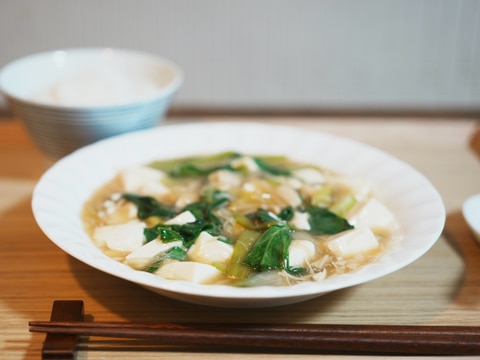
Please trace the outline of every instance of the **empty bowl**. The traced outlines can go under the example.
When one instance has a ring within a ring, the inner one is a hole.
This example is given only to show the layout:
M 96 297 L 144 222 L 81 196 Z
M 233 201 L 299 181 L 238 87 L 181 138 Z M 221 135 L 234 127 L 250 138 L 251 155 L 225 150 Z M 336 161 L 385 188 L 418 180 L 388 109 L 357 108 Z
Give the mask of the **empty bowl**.
M 104 138 L 132 131 L 154 127 L 162 120 L 174 96 L 183 82 L 183 73 L 177 65 L 167 59 L 150 54 L 131 50 L 106 48 L 79 48 L 45 52 L 18 59 L 5 66 L 0 73 L 0 88 L 17 115 L 24 123 L 31 136 L 38 146 L 48 157 L 56 160 L 83 146 Z

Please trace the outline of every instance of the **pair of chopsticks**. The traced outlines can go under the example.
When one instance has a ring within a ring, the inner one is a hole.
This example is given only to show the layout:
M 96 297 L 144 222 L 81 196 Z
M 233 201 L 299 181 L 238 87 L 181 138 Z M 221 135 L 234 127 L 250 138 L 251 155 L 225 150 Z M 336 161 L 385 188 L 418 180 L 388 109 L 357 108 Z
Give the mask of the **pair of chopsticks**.
M 66 337 L 91 336 L 150 340 L 159 345 L 181 345 L 185 346 L 206 345 L 213 349 L 217 347 L 224 349 L 230 347 L 238 349 L 278 352 L 287 351 L 301 353 L 334 354 L 446 355 L 480 355 L 480 327 L 466 326 L 406 326 L 384 325 L 331 325 L 309 324 L 255 324 L 233 323 L 163 323 L 141 322 L 50 321 L 30 321 L 30 332 L 39 332 Z

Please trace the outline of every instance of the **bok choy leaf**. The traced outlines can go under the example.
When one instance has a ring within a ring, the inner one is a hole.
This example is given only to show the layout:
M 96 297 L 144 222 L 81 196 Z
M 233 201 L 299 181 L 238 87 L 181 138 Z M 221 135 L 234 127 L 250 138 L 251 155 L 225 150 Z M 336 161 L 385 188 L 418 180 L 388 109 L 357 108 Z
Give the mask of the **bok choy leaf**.
M 278 224 L 270 227 L 261 234 L 243 261 L 243 263 L 249 265 L 254 271 L 261 272 L 276 269 L 283 269 L 288 266 L 288 251 L 291 241 L 291 232 L 290 228 L 284 225 Z
M 349 224 L 347 220 L 339 216 L 325 208 L 321 207 L 311 207 L 307 209 L 309 216 L 309 221 L 311 228 L 310 233 L 317 235 L 331 235 L 339 233 L 353 228 L 352 224 Z
M 137 208 L 137 216 L 141 219 L 145 219 L 151 216 L 165 217 L 170 218 L 176 213 L 173 207 L 165 205 L 159 202 L 155 198 L 148 196 L 140 196 L 133 194 L 123 194 L 122 197 L 126 200 L 131 202 L 135 204 Z

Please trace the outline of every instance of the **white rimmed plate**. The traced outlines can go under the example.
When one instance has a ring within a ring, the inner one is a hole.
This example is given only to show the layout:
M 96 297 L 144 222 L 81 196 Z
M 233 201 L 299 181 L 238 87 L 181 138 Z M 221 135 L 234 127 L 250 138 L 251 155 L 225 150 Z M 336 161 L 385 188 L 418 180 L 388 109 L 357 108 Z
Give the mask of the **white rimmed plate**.
M 469 226 L 471 231 L 480 246 L 480 193 L 470 197 L 463 203 L 462 207 L 462 211 L 463 215 Z
M 301 302 L 340 289 L 361 284 L 388 274 L 407 266 L 427 252 L 440 236 L 445 220 L 445 209 L 439 193 L 424 176 L 407 164 L 384 152 L 367 145 L 348 139 L 324 133 L 301 129 L 295 127 L 241 122 L 218 122 L 168 125 L 115 137 L 87 146 L 58 161 L 43 175 L 34 190 L 32 202 L 33 213 L 40 228 L 56 245 L 75 258 L 97 269 L 126 280 L 130 281 L 168 297 L 198 304 L 226 307 L 267 307 Z M 122 169 L 130 165 L 143 164 L 153 160 L 200 154 L 209 154 L 228 150 L 232 150 L 247 154 L 281 154 L 300 161 L 315 163 L 343 174 L 359 177 L 371 181 L 376 194 L 394 213 L 400 224 L 403 237 L 399 242 L 390 246 L 378 261 L 354 272 L 333 277 L 317 283 L 310 282 L 287 287 L 275 287 L 267 286 L 248 288 L 214 285 L 199 285 L 180 281 L 166 280 L 152 274 L 134 270 L 104 255 L 92 242 L 84 230 L 80 215 L 83 205 L 96 189 L 112 178 Z

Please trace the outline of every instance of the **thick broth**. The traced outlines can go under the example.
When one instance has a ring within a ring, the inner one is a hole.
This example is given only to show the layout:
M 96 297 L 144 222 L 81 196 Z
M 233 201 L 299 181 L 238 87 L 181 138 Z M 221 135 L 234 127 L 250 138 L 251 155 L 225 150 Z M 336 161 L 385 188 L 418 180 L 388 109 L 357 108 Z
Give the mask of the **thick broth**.
M 222 221 L 211 233 L 220 241 L 235 249 L 235 243 L 242 232 L 251 231 L 261 235 L 273 224 L 288 237 L 283 239 L 290 245 L 283 248 L 289 255 L 284 260 L 285 267 L 267 264 L 266 270 L 242 263 L 240 267 L 247 268 L 247 276 L 228 273 L 231 257 L 224 262 L 208 263 L 224 275 L 203 283 L 219 283 L 239 286 L 276 285 L 289 285 L 304 281 L 318 281 L 336 275 L 353 271 L 375 260 L 384 250 L 392 235 L 396 222 L 392 221 L 388 226 L 379 226 L 370 228 L 378 244 L 370 248 L 345 256 L 339 256 L 333 249 L 332 240 L 357 227 L 349 223 L 375 195 L 363 185 L 355 188 L 356 181 L 310 164 L 303 164 L 281 157 L 253 157 L 229 154 L 165 161 L 148 164 L 147 168 L 161 173 L 158 181 L 167 191 L 152 193 L 137 193 L 132 195 L 140 197 L 149 196 L 159 203 L 173 209 L 173 218 L 193 205 L 200 203 L 213 194 L 224 196 L 228 199 L 225 204 L 211 209 L 212 218 Z M 172 218 L 153 215 L 138 219 L 138 206 L 123 196 L 126 192 L 131 194 L 131 189 L 126 189 L 126 172 L 121 172 L 113 179 L 96 191 L 84 206 L 82 217 L 86 230 L 99 247 L 110 257 L 131 266 L 126 258 L 132 251 L 120 250 L 96 239 L 95 230 L 106 226 L 141 221 L 148 228 L 161 227 Z M 317 215 L 317 209 L 327 209 L 325 213 L 347 228 L 332 234 L 311 229 L 317 227 L 311 219 Z M 288 267 L 290 253 L 298 250 L 291 247 L 296 240 L 314 250 L 300 266 Z M 151 266 L 158 258 L 157 254 L 151 254 L 152 259 L 144 266 L 132 266 L 138 270 L 159 273 L 159 269 L 166 264 L 179 261 L 178 259 L 163 259 L 160 265 Z M 187 174 L 178 174 L 178 164 L 194 164 L 202 173 L 191 174 L 192 166 Z M 189 248 L 193 246 L 191 241 L 181 249 L 186 257 L 180 261 L 191 261 Z M 304 222 L 293 222 L 296 215 Z M 261 221 L 262 216 L 270 217 L 265 223 Z M 278 241 L 272 237 L 269 246 L 273 244 Z M 302 172 L 311 174 L 310 180 L 305 174 L 301 176 Z

